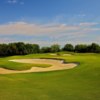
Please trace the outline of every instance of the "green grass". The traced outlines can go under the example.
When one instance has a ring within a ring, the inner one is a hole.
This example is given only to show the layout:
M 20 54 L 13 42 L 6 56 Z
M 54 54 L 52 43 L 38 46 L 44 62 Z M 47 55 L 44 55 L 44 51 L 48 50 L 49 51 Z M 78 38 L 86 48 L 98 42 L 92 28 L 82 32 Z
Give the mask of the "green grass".
M 4 75 L 0 75 L 0 100 L 100 100 L 100 54 L 77 54 L 77 53 L 70 56 L 54 56 L 47 54 L 39 54 L 23 56 L 15 56 L 11 57 L 3 58 L 0 59 L 0 63 L 5 63 L 2 61 L 8 61 L 8 59 L 13 59 L 32 58 L 62 58 L 66 60 L 68 62 L 79 62 L 80 64 L 80 65 L 73 69 L 66 70 L 62 71 L 48 72 L 35 73 L 17 74 Z
M 14 56 L 13 57 L 1 58 L 0 61 L 0 67 L 7 69 L 14 70 L 21 70 L 19 71 L 23 70 L 27 70 L 33 67 L 39 67 L 44 68 L 52 66 L 49 64 L 36 64 L 24 63 L 20 63 L 9 61 L 10 60 L 14 59 L 15 58 L 19 59 L 22 57 L 18 57 Z M 23 58 L 25 58 L 24 56 Z

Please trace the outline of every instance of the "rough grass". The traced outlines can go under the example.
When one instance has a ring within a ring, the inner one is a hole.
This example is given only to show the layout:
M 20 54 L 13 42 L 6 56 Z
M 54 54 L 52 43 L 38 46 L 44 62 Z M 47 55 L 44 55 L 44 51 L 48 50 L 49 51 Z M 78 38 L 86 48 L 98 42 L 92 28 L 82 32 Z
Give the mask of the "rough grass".
M 80 62 L 80 65 L 77 67 L 76 68 L 62 71 L 48 72 L 42 73 L 44 72 L 39 73 L 35 73 L 19 74 L 4 75 L 0 75 L 0 100 L 100 100 L 100 55 L 98 54 L 75 54 L 71 56 L 52 56 L 48 54 L 41 54 L 37 55 L 31 55 L 23 56 L 9 57 L 4 60 L 15 58 L 38 58 L 42 57 L 47 58 L 47 57 L 50 58 L 54 57 L 61 58 L 65 59 L 67 62 Z M 0 62 L 2 62 L 1 60 Z

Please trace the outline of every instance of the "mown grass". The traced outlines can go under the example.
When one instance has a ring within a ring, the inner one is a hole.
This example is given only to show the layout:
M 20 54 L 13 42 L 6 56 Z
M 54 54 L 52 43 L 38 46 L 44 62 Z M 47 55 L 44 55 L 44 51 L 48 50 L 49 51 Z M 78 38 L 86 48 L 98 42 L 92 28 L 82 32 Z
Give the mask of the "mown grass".
M 21 58 L 19 59 L 26 58 L 62 58 L 66 60 L 68 62 L 78 62 L 81 64 L 76 67 L 77 68 L 62 71 L 48 72 L 35 73 L 17 74 L 4 75 L 0 75 L 0 100 L 100 100 L 100 54 L 74 54 L 71 56 L 65 56 L 59 55 L 61 56 L 55 56 L 47 54 L 37 54 L 35 55 L 19 56 L 9 57 L 4 60 L 15 58 Z
M 0 61 L 0 67 L 7 69 L 14 70 L 27 70 L 32 68 L 33 67 L 39 67 L 44 68 L 52 66 L 53 65 L 47 64 L 36 64 L 24 63 L 20 63 L 9 61 L 10 60 L 11 60 L 15 58 L 20 59 L 21 57 L 14 56 L 12 57 L 6 57 L 8 58 L 4 57 L 6 58 L 1 58 Z M 24 56 L 23 59 L 25 58 Z

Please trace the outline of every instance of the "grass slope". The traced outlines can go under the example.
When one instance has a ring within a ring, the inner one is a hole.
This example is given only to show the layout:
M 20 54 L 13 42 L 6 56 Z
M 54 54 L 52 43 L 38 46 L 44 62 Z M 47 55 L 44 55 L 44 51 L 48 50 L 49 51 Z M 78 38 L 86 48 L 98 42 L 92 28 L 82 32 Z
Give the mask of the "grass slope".
M 41 54 L 39 55 L 34 55 L 20 56 L 4 58 L 5 60 L 9 59 L 18 58 L 42 58 L 40 57 L 49 58 L 62 58 L 69 62 L 80 62 L 80 65 L 77 67 L 76 68 L 62 71 L 49 72 L 41 73 L 36 73 L 18 74 L 4 75 L 0 75 L 0 100 L 100 100 L 100 55 L 96 54 L 75 54 L 71 56 L 52 56 L 48 54 Z
M 17 59 L 15 58 L 20 59 L 23 57 L 17 56 L 12 56 L 14 57 L 9 57 L 1 58 L 0 61 L 0 67 L 12 70 L 27 70 L 35 66 L 36 67 L 42 67 L 43 68 L 52 66 L 49 64 L 36 64 L 24 63 L 20 63 L 9 61 L 9 60 L 13 59 Z M 25 58 L 24 56 L 23 58 Z

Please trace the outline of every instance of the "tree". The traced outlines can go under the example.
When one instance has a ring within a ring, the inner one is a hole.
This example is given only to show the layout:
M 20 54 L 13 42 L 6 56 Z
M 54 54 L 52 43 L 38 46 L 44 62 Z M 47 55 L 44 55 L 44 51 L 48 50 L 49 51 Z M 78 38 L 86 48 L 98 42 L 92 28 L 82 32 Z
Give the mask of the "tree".
M 83 44 L 78 44 L 80 45 L 76 45 L 75 48 L 75 52 L 78 52 L 83 53 L 87 52 L 87 45 Z
M 40 48 L 38 44 L 32 44 L 32 53 L 39 53 L 40 52 Z
M 18 51 L 18 48 L 17 48 L 15 43 L 9 43 L 8 45 L 7 52 L 9 56 L 14 55 L 16 55 Z
M 42 47 L 40 51 L 42 53 L 47 53 L 51 52 L 51 48 L 49 47 Z
M 65 51 L 73 51 L 74 49 L 74 48 L 72 44 L 66 44 L 63 49 Z
M 88 52 L 100 53 L 100 46 L 98 44 L 94 43 L 92 43 L 92 44 L 88 46 Z
M 27 50 L 24 43 L 22 42 L 17 42 L 19 43 L 15 43 L 15 44 L 17 48 L 17 53 L 15 54 L 19 55 L 23 55 L 28 54 L 27 51 Z
M 0 44 L 0 56 L 7 56 L 7 51 L 8 45 L 6 44 Z
M 42 47 L 41 50 L 38 44 L 25 44 L 22 42 L 18 42 L 16 43 L 2 44 L 0 44 L 0 56 L 3 56 L 1 57 L 5 56 L 20 55 L 24 55 L 29 54 L 42 52 L 40 53 L 46 53 L 53 52 L 53 53 L 61 51 L 60 50 L 60 46 L 58 44 L 54 44 L 50 47 Z M 100 45 L 99 45 L 95 43 L 90 44 L 92 45 L 79 44 L 74 47 L 76 48 L 72 47 L 74 46 L 70 44 L 66 44 L 63 49 L 65 51 L 73 51 L 83 53 L 87 52 L 100 53 Z M 58 54 L 59 56 L 59 53 Z
M 25 48 L 26 48 L 28 54 L 31 54 L 33 52 L 32 49 L 32 44 L 25 44 Z
M 59 52 L 60 50 L 60 46 L 57 44 L 53 44 L 51 47 L 51 52 Z

